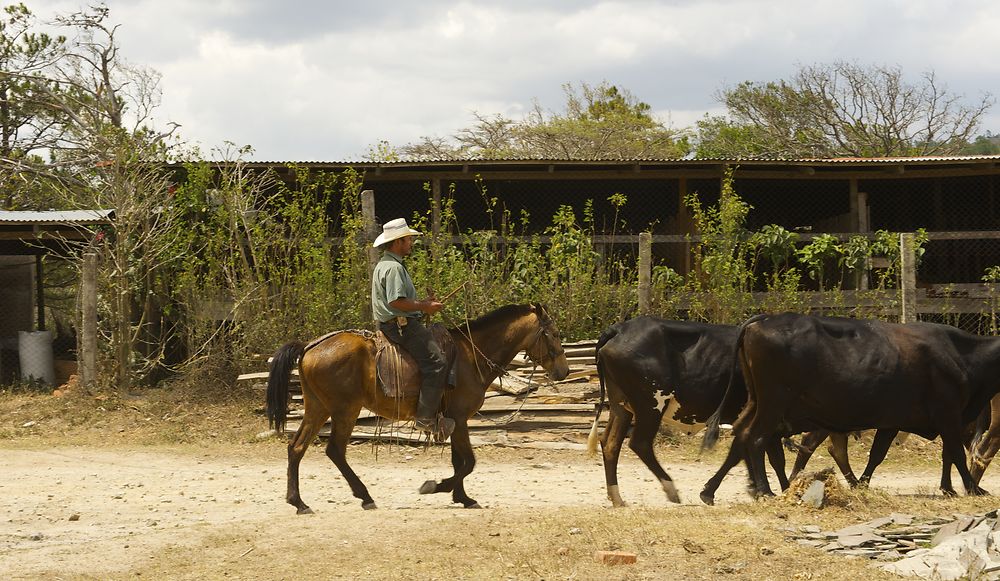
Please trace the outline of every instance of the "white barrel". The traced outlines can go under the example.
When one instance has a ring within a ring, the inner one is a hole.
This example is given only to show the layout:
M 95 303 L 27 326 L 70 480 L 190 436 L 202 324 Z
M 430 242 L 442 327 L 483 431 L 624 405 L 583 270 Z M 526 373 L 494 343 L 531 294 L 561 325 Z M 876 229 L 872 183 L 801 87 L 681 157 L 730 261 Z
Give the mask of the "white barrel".
M 19 356 L 22 381 L 40 381 L 51 387 L 54 383 L 54 368 L 52 342 L 52 335 L 50 331 L 37 331 L 31 332 L 19 331 Z

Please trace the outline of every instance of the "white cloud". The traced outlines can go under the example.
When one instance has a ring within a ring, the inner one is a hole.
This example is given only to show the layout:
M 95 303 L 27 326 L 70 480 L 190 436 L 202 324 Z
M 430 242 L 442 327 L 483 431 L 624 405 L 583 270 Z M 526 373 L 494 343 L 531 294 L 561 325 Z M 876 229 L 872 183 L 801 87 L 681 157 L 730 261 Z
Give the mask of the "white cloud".
M 818 0 L 805 5 L 797 0 L 622 1 L 504 2 L 388 2 L 364 4 L 302 0 L 292 12 L 279 3 L 247 0 L 178 0 L 173 2 L 109 0 L 125 54 L 132 60 L 163 72 L 164 110 L 158 115 L 184 124 L 183 134 L 211 147 L 227 139 L 256 146 L 259 159 L 354 159 L 382 138 L 398 146 L 424 135 L 449 135 L 472 122 L 471 111 L 520 117 L 537 97 L 545 108 L 561 108 L 563 83 L 607 81 L 629 90 L 678 127 L 690 126 L 707 112 L 721 113 L 714 94 L 725 85 L 745 80 L 773 80 L 790 77 L 798 65 L 856 59 L 860 63 L 899 65 L 911 76 L 932 68 L 951 90 L 973 96 L 985 91 L 1000 94 L 1000 34 L 1000 4 L 990 0 L 868 2 L 864 0 Z M 61 0 L 36 0 L 46 10 L 74 5 Z M 999 112 L 988 119 L 985 128 L 1000 131 Z

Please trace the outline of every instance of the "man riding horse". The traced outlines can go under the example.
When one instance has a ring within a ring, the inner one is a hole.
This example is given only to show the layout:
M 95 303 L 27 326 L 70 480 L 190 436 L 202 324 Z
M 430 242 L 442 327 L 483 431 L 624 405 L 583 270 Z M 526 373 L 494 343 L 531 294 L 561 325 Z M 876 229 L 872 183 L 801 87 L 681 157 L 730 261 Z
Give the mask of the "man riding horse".
M 373 315 L 381 331 L 387 338 L 407 351 L 416 361 L 421 373 L 421 384 L 415 420 L 417 429 L 433 434 L 438 441 L 446 441 L 455 429 L 455 420 L 443 417 L 439 412 L 446 379 L 446 361 L 441 349 L 421 319 L 423 314 L 433 315 L 443 308 L 443 304 L 432 298 L 417 300 L 416 289 L 402 259 L 411 253 L 413 241 L 421 233 L 410 228 L 403 217 L 384 223 L 383 231 L 375 240 L 373 246 L 382 250 L 382 255 L 373 272 L 371 297 Z

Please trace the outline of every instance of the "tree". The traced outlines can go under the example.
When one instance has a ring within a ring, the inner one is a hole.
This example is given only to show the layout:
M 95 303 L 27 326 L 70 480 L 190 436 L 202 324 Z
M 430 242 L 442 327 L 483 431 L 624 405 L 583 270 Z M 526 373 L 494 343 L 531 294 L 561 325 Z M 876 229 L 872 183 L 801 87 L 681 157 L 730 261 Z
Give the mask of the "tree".
M 40 155 L 57 141 L 61 135 L 63 127 L 58 116 L 45 103 L 44 94 L 59 92 L 57 82 L 39 76 L 64 54 L 66 38 L 35 31 L 36 24 L 34 16 L 24 4 L 5 6 L 0 24 L 0 198 L 0 204 L 7 209 L 29 205 L 44 205 L 52 200 L 40 194 L 35 170 L 42 162 Z
M 962 149 L 960 153 L 967 155 L 995 155 L 1000 154 L 1000 135 L 995 134 L 990 131 L 986 131 L 986 134 L 977 136 L 975 140 Z
M 155 71 L 131 65 L 121 57 L 115 35 L 119 27 L 109 24 L 109 10 L 105 5 L 57 18 L 57 23 L 77 32 L 78 36 L 49 72 L 66 88 L 61 92 L 47 91 L 47 105 L 66 118 L 66 131 L 52 153 L 52 176 L 57 176 L 66 198 L 78 207 L 115 209 L 109 227 L 110 243 L 99 247 L 107 301 L 105 305 L 109 344 L 113 348 L 116 384 L 122 389 L 161 367 L 170 330 L 164 323 L 162 298 L 168 293 L 163 287 L 171 268 L 185 257 L 169 253 L 183 229 L 178 220 L 179 209 L 171 201 L 171 176 L 162 168 L 172 149 L 171 137 L 176 124 L 159 133 L 150 126 L 150 114 L 159 102 L 159 76 Z M 74 177 L 66 178 L 69 169 Z
M 801 67 L 792 79 L 763 83 L 747 81 L 721 91 L 718 98 L 728 109 L 728 117 L 708 116 L 698 123 L 699 140 L 697 152 L 700 157 L 831 157 L 846 156 L 865 157 L 955 154 L 966 146 L 995 100 L 991 94 L 984 94 L 977 100 L 966 103 L 964 96 L 952 93 L 938 81 L 933 72 L 925 73 L 917 83 L 908 83 L 899 67 L 858 65 L 854 63 L 837 62 Z
M 599 159 L 675 158 L 684 156 L 689 150 L 686 133 L 669 127 L 653 115 L 650 105 L 637 99 L 629 92 L 605 83 L 595 86 L 582 83 L 578 89 L 568 84 L 563 87 L 566 96 L 565 111 L 560 113 L 547 111 L 536 101 L 532 110 L 520 121 L 497 115 L 491 116 L 476 112 L 474 125 L 461 130 L 451 138 L 425 137 L 419 142 L 401 147 L 400 151 L 405 157 L 427 159 L 479 157 L 485 158 Z
M 8 88 L 10 147 L 1 152 L 3 166 L 13 175 L 30 176 L 56 197 L 62 207 L 115 210 L 103 236 L 92 242 L 101 262 L 102 330 L 114 355 L 112 369 L 118 386 L 124 388 L 159 365 L 165 347 L 161 298 L 165 270 L 183 257 L 168 255 L 179 230 L 176 208 L 170 202 L 170 178 L 162 163 L 169 159 L 175 125 L 159 133 L 150 126 L 150 113 L 159 102 L 158 73 L 131 65 L 120 56 L 116 37 L 117 26 L 109 24 L 109 9 L 102 5 L 56 18 L 54 24 L 65 28 L 74 36 L 51 38 L 31 31 L 30 13 L 21 5 L 7 8 L 9 19 L 4 30 L 5 53 L 16 66 L 6 69 L 0 79 Z M 28 155 L 34 149 L 45 149 L 46 158 Z M 21 183 L 13 182 L 18 191 L 31 193 Z

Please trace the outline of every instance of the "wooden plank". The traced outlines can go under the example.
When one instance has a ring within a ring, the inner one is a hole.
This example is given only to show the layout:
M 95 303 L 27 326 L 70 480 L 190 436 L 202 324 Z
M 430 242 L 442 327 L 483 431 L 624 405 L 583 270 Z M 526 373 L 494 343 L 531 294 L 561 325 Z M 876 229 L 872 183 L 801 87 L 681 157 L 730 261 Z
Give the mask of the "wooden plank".
M 499 405 L 493 404 L 485 404 L 479 411 L 479 413 L 509 412 L 518 410 L 527 412 L 546 411 L 579 411 L 594 412 L 596 401 L 595 404 L 540 404 L 526 403 L 522 405 L 514 404 Z
M 488 426 L 469 435 L 472 446 L 495 445 L 510 447 L 545 449 L 563 449 L 586 450 L 586 443 L 567 441 L 565 435 L 560 435 L 558 429 L 548 431 L 549 436 L 556 440 L 533 440 L 521 438 L 511 438 L 510 431 L 493 426 Z M 423 445 L 436 443 L 428 440 L 426 435 L 405 429 L 397 430 L 391 430 L 384 427 L 380 430 L 369 428 L 359 427 L 352 433 L 351 440 L 380 440 Z M 330 434 L 329 425 L 325 425 L 318 434 L 318 439 L 328 439 Z M 299 428 L 297 423 L 285 430 L 287 435 L 293 434 Z M 585 439 L 586 431 L 579 429 L 575 429 L 571 433 Z M 444 445 L 451 443 L 447 441 Z
M 595 364 L 595 357 L 593 353 L 589 354 L 576 356 L 567 356 L 566 359 L 569 364 L 584 364 L 586 363 Z M 508 367 L 512 366 L 519 367 L 534 367 L 536 364 L 526 357 L 516 356 L 511 362 Z
M 481 415 L 502 414 L 516 412 L 540 414 L 549 413 L 583 412 L 587 415 L 593 415 L 596 403 L 524 403 L 500 404 L 491 402 L 483 405 L 477 413 Z M 374 419 L 381 417 L 364 408 L 359 415 L 358 420 Z M 293 410 L 286 417 L 290 419 L 302 419 L 302 410 Z
M 262 379 L 265 380 L 269 378 L 269 372 L 266 371 L 262 372 L 246 373 L 238 375 L 237 381 L 252 380 L 258 380 Z M 298 369 L 293 369 L 291 375 L 293 376 L 291 380 L 297 382 L 299 373 Z

